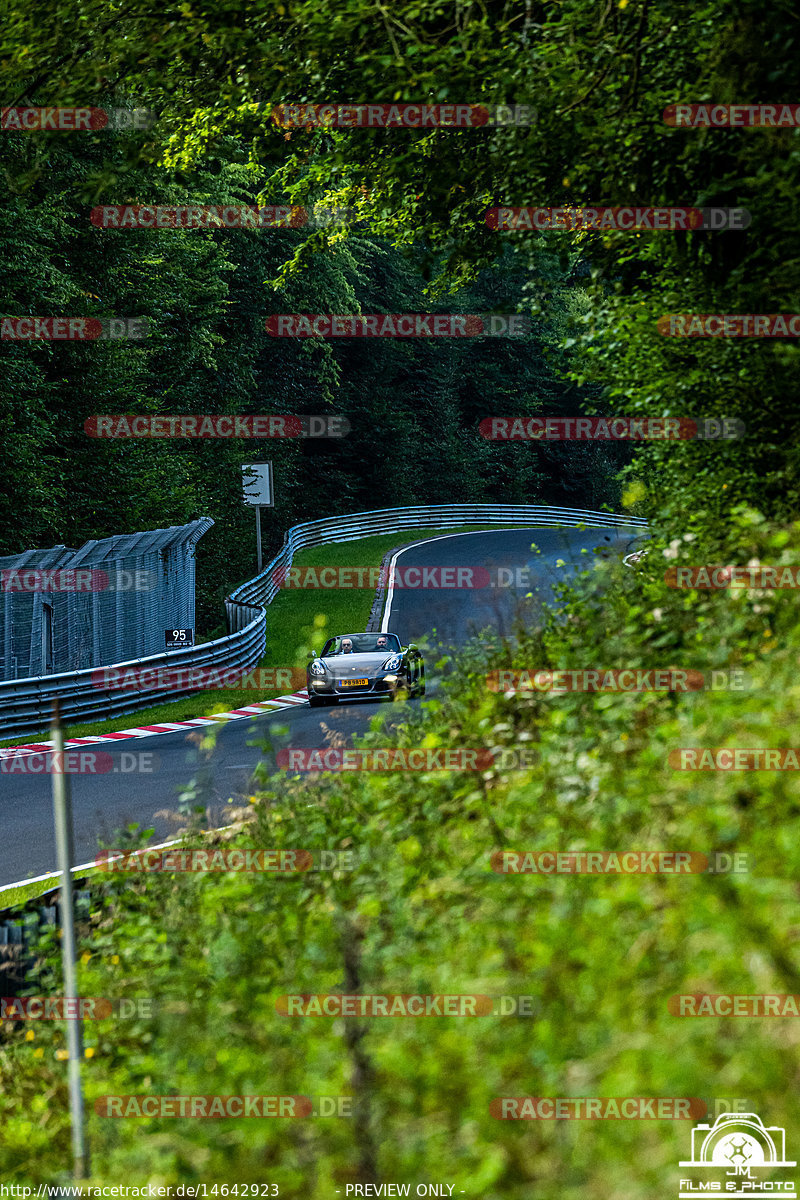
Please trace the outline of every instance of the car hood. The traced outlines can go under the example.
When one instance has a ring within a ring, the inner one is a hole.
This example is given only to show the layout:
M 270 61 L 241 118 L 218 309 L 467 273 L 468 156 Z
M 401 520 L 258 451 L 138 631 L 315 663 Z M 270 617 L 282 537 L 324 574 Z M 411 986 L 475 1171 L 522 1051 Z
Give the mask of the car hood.
M 347 655 L 336 655 L 321 659 L 326 668 L 337 675 L 347 675 L 366 670 L 379 670 L 383 664 L 395 652 L 389 651 L 355 653 Z

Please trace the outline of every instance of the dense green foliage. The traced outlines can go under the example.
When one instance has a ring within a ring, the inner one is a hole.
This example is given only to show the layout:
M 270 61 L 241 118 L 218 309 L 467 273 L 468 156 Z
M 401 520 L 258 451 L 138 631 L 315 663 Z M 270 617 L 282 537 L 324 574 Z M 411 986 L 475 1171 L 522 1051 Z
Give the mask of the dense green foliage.
M 147 348 L 4 347 L 2 449 L 20 543 L 117 529 L 210 512 L 219 522 L 208 550 L 211 577 L 249 572 L 229 549 L 242 525 L 233 449 L 83 445 L 79 432 L 85 413 L 106 409 L 344 412 L 355 432 L 342 448 L 270 447 L 280 479 L 276 529 L 302 516 L 428 498 L 615 498 L 607 454 L 480 443 L 474 424 L 488 412 L 594 409 L 657 416 L 737 416 L 748 428 L 738 443 L 652 443 L 627 466 L 625 501 L 650 518 L 658 536 L 640 571 L 609 565 L 580 585 L 545 631 L 521 630 L 517 647 L 487 643 L 466 653 L 461 673 L 392 735 L 399 744 L 531 747 L 539 758 L 526 772 L 332 776 L 310 781 L 265 780 L 243 837 L 249 844 L 356 850 L 358 869 L 282 879 L 246 876 L 157 878 L 111 891 L 85 938 L 84 993 L 151 995 L 160 1003 L 154 1020 L 94 1031 L 87 1092 L 352 1094 L 355 1118 L 280 1122 L 92 1122 L 97 1179 L 278 1181 L 283 1196 L 324 1198 L 349 1182 L 445 1180 L 472 1197 L 649 1197 L 676 1189 L 690 1134 L 687 1122 L 499 1123 L 487 1110 L 493 1095 L 739 1097 L 796 1145 L 797 1030 L 791 1019 L 674 1018 L 667 1003 L 675 992 L 798 993 L 798 783 L 794 772 L 676 773 L 666 760 L 676 746 L 789 746 L 797 739 L 800 632 L 793 592 L 677 592 L 664 586 L 664 568 L 687 562 L 798 562 L 797 350 L 792 341 L 666 340 L 655 327 L 663 313 L 791 312 L 799 292 L 796 129 L 673 130 L 661 116 L 675 102 L 791 102 L 798 94 L 797 13 L 788 3 L 678 6 L 662 0 L 365 4 L 362 0 L 235 3 L 56 0 L 52 24 L 18 9 L 0 27 L 8 98 L 152 105 L 162 116 L 151 132 L 122 147 L 48 135 L 7 149 L 8 296 L 31 312 L 46 299 L 73 312 L 82 291 L 154 319 Z M 272 345 L 257 332 L 263 312 L 313 310 L 320 307 L 501 309 L 523 303 L 538 321 L 529 342 L 473 345 Z M 228 197 L 359 204 L 370 231 L 168 235 L 87 233 L 75 215 L 86 203 L 187 198 L 212 204 Z M 55 1178 L 69 1163 L 60 1029 L 11 1036 L 0 1057 L 3 1170 L 18 1179 Z M 747 232 L 509 236 L 506 250 L 481 219 L 488 204 L 628 203 L 745 206 L 753 217 Z M 281 131 L 269 117 L 271 104 L 328 100 L 503 101 L 537 107 L 540 119 L 525 129 Z M 680 695 L 507 697 L 486 691 L 488 666 L 743 668 L 751 687 Z M 740 876 L 594 878 L 495 876 L 488 857 L 496 849 L 676 849 L 752 853 L 754 869 Z M 534 997 L 533 1018 L 340 1021 L 278 1017 L 275 997 L 294 991 L 523 993 Z M 75 525 L 61 525 L 74 493 Z
M 423 239 L 438 256 L 432 267 L 443 288 L 442 262 L 457 278 L 496 261 L 497 239 L 481 220 L 487 204 L 634 203 L 737 205 L 752 213 L 748 232 L 592 236 L 585 239 L 593 270 L 588 306 L 574 324 L 589 355 L 574 368 L 580 378 L 592 373 L 623 411 L 740 416 L 749 424 L 750 438 L 728 453 L 706 446 L 652 448 L 650 455 L 668 468 L 653 479 L 652 510 L 662 514 L 686 495 L 718 508 L 717 470 L 734 468 L 742 496 L 786 513 L 796 501 L 796 349 L 790 342 L 668 342 L 656 333 L 655 320 L 670 311 L 731 312 L 790 311 L 799 286 L 795 212 L 797 137 L 792 129 L 687 130 L 668 127 L 661 116 L 666 106 L 687 99 L 719 102 L 788 101 L 797 91 L 797 15 L 784 0 L 768 8 L 746 0 L 732 13 L 716 0 L 679 12 L 666 0 L 597 5 L 578 0 L 561 3 L 410 3 L 376 10 L 359 0 L 328 7 L 308 0 L 248 5 L 246 21 L 234 19 L 239 4 L 165 4 L 155 16 L 148 5 L 96 2 L 58 6 L 54 27 L 44 29 L 34 14 L 15 13 L 3 32 L 9 93 L 48 102 L 99 102 L 113 95 L 161 114 L 138 152 L 146 162 L 163 161 L 196 196 L 210 162 L 226 161 L 226 135 L 245 139 L 253 170 L 271 169 L 271 182 L 258 181 L 267 202 L 277 202 L 276 188 L 297 202 L 324 196 L 365 205 L 371 228 L 404 241 Z M 269 115 L 274 104 L 333 100 L 503 102 L 532 105 L 539 117 L 531 128 L 447 130 L 284 130 Z M 547 274 L 540 262 L 542 247 L 555 246 L 567 254 L 573 238 L 516 233 L 508 236 L 527 258 L 534 312 Z M 121 177 L 110 155 L 93 175 L 96 195 L 117 199 Z M 308 265 L 317 244 L 299 248 L 290 273 Z
M 677 1018 L 668 1009 L 669 996 L 690 992 L 800 992 L 796 950 L 797 786 L 789 774 L 681 774 L 666 764 L 674 746 L 790 745 L 798 717 L 796 662 L 800 647 L 791 596 L 665 592 L 657 565 L 637 574 L 607 563 L 569 597 L 570 621 L 522 637 L 516 650 L 489 642 L 462 662 L 470 668 L 391 736 L 371 732 L 366 745 L 527 747 L 533 768 L 457 774 L 336 774 L 291 783 L 278 776 L 259 791 L 237 844 L 351 853 L 343 868 L 292 876 L 159 876 L 115 881 L 84 937 L 83 995 L 153 997 L 154 1019 L 87 1024 L 86 1094 L 291 1094 L 353 1097 L 353 1116 L 292 1122 L 202 1121 L 91 1121 L 98 1181 L 141 1176 L 171 1184 L 207 1179 L 278 1182 L 283 1196 L 322 1196 L 348 1180 L 444 1179 L 475 1195 L 599 1195 L 612 1186 L 642 1200 L 660 1186 L 677 1186 L 677 1164 L 688 1144 L 689 1122 L 499 1122 L 487 1109 L 493 1096 L 618 1096 L 735 1097 L 791 1129 L 797 1058 L 791 1019 Z M 55 1171 L 66 1155 L 67 1127 L 60 1102 L 39 1119 L 36 1096 L 65 1097 L 63 1074 L 53 1054 L 64 1042 L 60 1028 L 39 1028 L 3 1057 L 5 1169 L 25 1178 Z M 619 664 L 745 670 L 749 690 L 672 694 L 503 696 L 486 692 L 484 670 L 498 666 Z M 750 871 L 739 875 L 591 877 L 495 874 L 489 858 L 498 850 L 662 849 L 747 854 Z M 531 995 L 532 1016 L 340 1019 L 277 1015 L 280 994 L 330 992 Z M 736 548 L 742 557 L 793 562 L 800 526 L 775 537 L 753 513 L 743 513 L 736 526 Z M 690 541 L 666 548 L 673 563 L 691 561 Z

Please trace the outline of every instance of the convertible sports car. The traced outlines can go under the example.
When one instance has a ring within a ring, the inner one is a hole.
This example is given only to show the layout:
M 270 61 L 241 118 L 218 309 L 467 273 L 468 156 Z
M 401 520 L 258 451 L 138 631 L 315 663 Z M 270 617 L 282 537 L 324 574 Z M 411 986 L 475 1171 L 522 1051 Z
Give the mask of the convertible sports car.
M 337 703 L 340 698 L 363 697 L 377 698 L 383 696 L 395 700 L 401 692 L 409 696 L 425 694 L 423 657 L 415 645 L 402 646 L 397 635 L 389 633 L 361 633 L 339 635 L 328 640 L 319 656 L 310 663 L 307 669 L 307 686 L 310 707 L 318 707 Z

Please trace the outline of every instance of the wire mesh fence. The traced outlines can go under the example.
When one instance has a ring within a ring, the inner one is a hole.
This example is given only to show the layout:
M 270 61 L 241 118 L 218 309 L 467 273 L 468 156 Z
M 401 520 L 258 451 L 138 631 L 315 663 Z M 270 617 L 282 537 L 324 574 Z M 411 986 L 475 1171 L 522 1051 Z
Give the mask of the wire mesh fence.
M 163 649 L 165 628 L 193 628 L 195 613 L 195 543 L 214 523 L 205 517 L 185 525 L 90 541 L 77 551 L 61 546 L 0 558 L 0 680 L 14 680 L 104 665 L 155 653 Z

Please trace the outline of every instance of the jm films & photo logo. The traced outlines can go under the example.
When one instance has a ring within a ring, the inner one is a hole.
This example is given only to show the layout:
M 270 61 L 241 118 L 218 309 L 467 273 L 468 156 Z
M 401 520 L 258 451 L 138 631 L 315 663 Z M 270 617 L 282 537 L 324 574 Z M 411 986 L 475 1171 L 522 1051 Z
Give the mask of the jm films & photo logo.
M 713 1125 L 706 1123 L 700 1124 L 691 1131 L 691 1157 L 678 1163 L 681 1168 L 694 1168 L 701 1177 L 680 1178 L 679 1200 L 694 1200 L 699 1194 L 720 1193 L 737 1197 L 746 1197 L 765 1192 L 797 1194 L 794 1179 L 769 1178 L 778 1168 L 795 1167 L 797 1162 L 786 1158 L 785 1131 L 782 1127 L 766 1126 L 756 1113 L 739 1111 L 719 1115 Z

